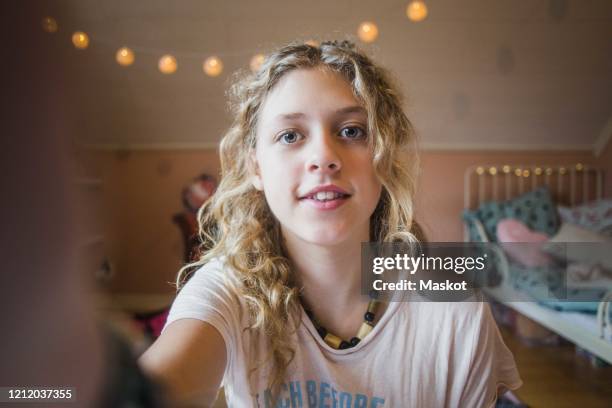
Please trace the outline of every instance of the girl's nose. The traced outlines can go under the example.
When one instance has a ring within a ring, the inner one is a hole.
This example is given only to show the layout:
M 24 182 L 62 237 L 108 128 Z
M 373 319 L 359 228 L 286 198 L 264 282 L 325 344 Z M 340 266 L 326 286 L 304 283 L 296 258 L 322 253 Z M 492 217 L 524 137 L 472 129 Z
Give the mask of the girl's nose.
M 313 145 L 310 151 L 310 157 L 306 164 L 307 170 L 326 173 L 334 173 L 340 170 L 342 166 L 340 157 L 335 150 L 333 139 L 333 136 L 325 135 L 324 136 L 318 137 L 313 140 Z

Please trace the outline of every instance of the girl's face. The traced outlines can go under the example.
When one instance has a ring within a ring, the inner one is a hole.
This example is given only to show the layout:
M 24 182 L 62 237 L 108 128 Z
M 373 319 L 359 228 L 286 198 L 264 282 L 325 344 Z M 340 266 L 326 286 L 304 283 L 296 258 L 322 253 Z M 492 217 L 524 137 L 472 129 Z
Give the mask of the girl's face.
M 335 245 L 346 241 L 349 237 L 363 241 L 369 241 L 369 221 L 381 195 L 381 184 L 375 174 L 372 161 L 372 151 L 368 143 L 369 136 L 366 111 L 354 96 L 348 82 L 338 74 L 324 69 L 298 69 L 286 74 L 269 93 L 260 111 L 257 129 L 257 147 L 255 152 L 256 170 L 253 180 L 254 187 L 263 191 L 269 206 L 281 225 L 281 229 L 285 238 L 289 235 L 310 243 L 322 245 Z

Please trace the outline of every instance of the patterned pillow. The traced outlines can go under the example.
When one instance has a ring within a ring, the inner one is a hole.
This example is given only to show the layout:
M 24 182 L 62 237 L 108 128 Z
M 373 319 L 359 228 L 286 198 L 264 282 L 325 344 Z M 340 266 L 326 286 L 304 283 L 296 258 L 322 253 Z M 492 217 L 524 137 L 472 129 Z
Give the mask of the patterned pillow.
M 491 201 L 482 203 L 476 210 L 464 210 L 463 215 L 463 219 L 467 222 L 471 240 L 481 241 L 475 234 L 474 219 L 480 220 L 484 227 L 489 240 L 497 242 L 497 225 L 499 221 L 505 218 L 512 218 L 520 221 L 532 230 L 544 233 L 549 236 L 554 235 L 557 231 L 559 224 L 555 206 L 554 205 L 549 191 L 547 187 L 541 187 L 510 200 L 502 202 Z
M 558 211 L 562 221 L 567 223 L 576 224 L 592 231 L 598 232 L 608 236 L 612 236 L 612 199 L 603 199 L 588 203 L 575 207 L 570 207 L 558 206 Z
M 478 232 L 478 229 L 476 225 L 476 220 L 480 222 L 484 228 L 488 241 L 496 241 L 496 222 L 506 217 L 498 202 L 486 202 L 481 204 L 477 210 L 464 210 L 463 214 L 463 218 L 466 222 L 468 226 L 470 241 L 475 242 L 483 241 Z

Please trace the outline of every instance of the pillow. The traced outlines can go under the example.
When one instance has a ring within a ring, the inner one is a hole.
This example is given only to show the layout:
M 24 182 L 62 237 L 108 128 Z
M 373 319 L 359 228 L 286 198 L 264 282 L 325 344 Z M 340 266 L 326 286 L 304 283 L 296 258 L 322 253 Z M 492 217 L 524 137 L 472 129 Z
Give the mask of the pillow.
M 523 223 L 515 219 L 504 219 L 499 222 L 497 228 L 497 234 L 499 242 L 505 242 L 512 243 L 516 242 L 525 243 L 539 243 L 547 241 L 549 239 L 547 235 L 542 233 L 533 231 Z
M 612 239 L 608 237 L 570 223 L 563 223 L 558 233 L 543 245 L 543 249 L 547 252 L 559 258 L 565 259 L 569 262 L 577 262 L 589 265 L 598 264 L 609 270 L 612 270 Z
M 500 208 L 499 203 L 495 202 L 486 202 L 481 204 L 477 210 L 464 210 L 462 217 L 467 224 L 469 232 L 470 241 L 475 242 L 485 241 L 479 234 L 479 225 L 483 228 L 486 235 L 486 241 L 491 241 L 495 241 L 495 232 L 497 220 L 504 218 L 504 215 Z
M 515 219 L 503 219 L 498 223 L 497 230 L 498 241 L 502 243 L 502 247 L 509 257 L 527 267 L 542 266 L 550 264 L 553 259 L 541 250 L 541 244 L 548 241 L 548 236 L 542 233 L 530 230 L 526 225 Z
M 602 233 L 608 236 L 612 236 L 612 199 L 602 199 L 574 207 L 569 207 L 559 206 L 558 211 L 562 222 L 572 223 L 593 231 Z
M 484 227 L 490 241 L 497 241 L 497 225 L 499 221 L 505 218 L 511 218 L 519 220 L 529 228 L 538 232 L 542 232 L 548 236 L 555 234 L 558 228 L 558 220 L 556 212 L 551 196 L 547 187 L 541 187 L 537 189 L 524 194 L 516 198 L 502 202 L 491 201 L 482 203 L 476 210 L 464 210 L 463 219 L 467 222 L 470 233 L 470 239 L 478 241 L 475 231 L 473 220 L 477 219 L 481 221 Z
M 612 290 L 612 272 L 609 271 L 603 268 L 598 264 L 591 264 L 575 263 L 576 262 L 568 264 L 567 269 L 567 289 L 584 289 L 605 288 L 608 290 Z

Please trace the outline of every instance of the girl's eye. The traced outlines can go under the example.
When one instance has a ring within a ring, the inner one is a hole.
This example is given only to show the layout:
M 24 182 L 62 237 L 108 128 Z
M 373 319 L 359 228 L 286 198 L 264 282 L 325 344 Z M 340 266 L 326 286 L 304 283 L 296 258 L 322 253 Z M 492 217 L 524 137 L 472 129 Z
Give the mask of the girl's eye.
M 340 135 L 349 139 L 354 140 L 363 139 L 365 136 L 365 131 L 360 128 L 361 127 L 349 126 L 351 127 L 346 127 L 341 130 Z
M 302 136 L 298 133 L 294 131 L 289 131 L 280 135 L 279 140 L 284 144 L 292 144 L 298 141 L 299 141 Z

